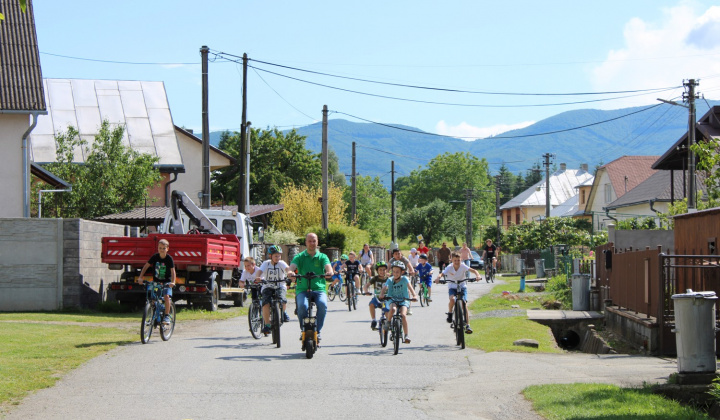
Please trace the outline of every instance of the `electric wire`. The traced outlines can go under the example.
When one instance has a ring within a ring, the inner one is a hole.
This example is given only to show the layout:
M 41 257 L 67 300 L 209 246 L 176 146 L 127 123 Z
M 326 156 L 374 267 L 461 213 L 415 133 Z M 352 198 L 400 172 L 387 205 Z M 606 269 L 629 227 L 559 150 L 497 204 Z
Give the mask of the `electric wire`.
M 262 81 L 279 97 L 286 103 L 291 107 L 301 114 L 305 116 L 314 122 L 318 122 L 318 120 L 317 119 L 310 116 L 296 107 L 287 100 L 268 83 L 267 82 L 257 71 L 258 70 L 253 69 L 253 70 Z
M 114 64 L 141 65 L 169 65 L 167 66 L 176 65 L 200 65 L 200 62 L 144 62 L 117 61 L 113 60 L 106 60 L 89 58 L 79 57 L 70 56 L 52 53 L 44 52 L 40 52 L 40 54 L 45 55 L 69 59 L 84 61 L 105 63 Z

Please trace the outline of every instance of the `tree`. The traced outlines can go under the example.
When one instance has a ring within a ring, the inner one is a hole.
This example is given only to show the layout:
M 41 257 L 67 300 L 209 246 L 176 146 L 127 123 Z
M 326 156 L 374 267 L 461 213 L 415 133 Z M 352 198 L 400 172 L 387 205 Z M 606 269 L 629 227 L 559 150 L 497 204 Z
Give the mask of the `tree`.
M 515 175 L 510 172 L 504 162 L 499 169 L 498 175 L 500 180 L 500 205 L 504 204 L 511 199 L 520 192 L 523 190 L 517 190 L 517 180 Z M 520 177 L 521 184 L 523 181 L 522 177 Z
M 372 178 L 369 176 L 356 176 L 356 218 L 355 222 L 359 228 L 368 231 L 370 235 L 370 241 L 374 243 L 379 243 L 384 235 L 387 235 L 390 231 L 391 219 L 391 211 L 390 194 L 381 182 L 379 177 Z M 347 220 L 351 221 L 352 189 L 348 187 L 344 189 L 343 198 L 348 205 L 346 210 Z
M 345 174 L 340 171 L 339 166 L 339 159 L 333 148 L 329 146 L 328 151 L 328 171 L 329 183 L 338 187 L 343 187 L 346 185 Z
M 285 134 L 276 128 L 272 130 L 252 129 L 250 168 L 250 201 L 254 204 L 274 204 L 280 202 L 283 190 L 289 187 L 320 184 L 322 175 L 320 156 L 305 148 L 305 137 L 298 135 L 294 129 Z M 217 171 L 213 175 L 212 196 L 214 200 L 219 200 L 222 193 L 226 202 L 236 204 L 239 181 L 239 168 L 237 164 Z M 240 147 L 240 133 L 224 132 L 221 137 L 219 148 L 237 160 L 242 158 Z
M 421 207 L 414 207 L 402 213 L 398 220 L 398 237 L 414 240 L 417 235 L 422 234 L 426 243 L 430 244 L 434 241 L 439 241 L 442 237 L 463 235 L 464 229 L 464 218 L 459 218 L 455 216 L 455 211 L 450 204 L 440 199 L 435 199 L 425 206 Z
M 544 179 L 544 172 L 541 168 L 540 162 L 535 162 L 531 168 L 526 171 L 524 186 L 518 193 L 526 189 L 531 187 Z
M 301 237 L 307 228 L 322 224 L 322 205 L 319 199 L 322 195 L 322 191 L 319 185 L 314 186 L 289 186 L 283 191 L 279 202 L 285 206 L 282 211 L 273 213 L 271 221 L 276 230 L 290 231 Z M 328 219 L 330 224 L 343 224 L 347 203 L 342 200 L 343 191 L 340 187 L 328 186 Z
M 123 145 L 122 141 L 124 130 L 123 126 L 118 126 L 111 130 L 109 122 L 104 120 L 92 145 L 88 146 L 87 141 L 80 138 L 78 131 L 73 127 L 68 127 L 67 132 L 58 134 L 55 138 L 57 145 L 56 162 L 45 165 L 46 169 L 72 184 L 72 191 L 56 195 L 56 200 L 62 204 L 54 211 L 43 212 L 46 216 L 70 218 L 93 218 L 109 214 L 127 211 L 143 205 L 148 196 L 148 188 L 157 185 L 162 177 L 154 166 L 160 158 L 147 154 L 141 153 Z M 86 156 L 85 164 L 73 163 L 75 154 L 80 148 Z
M 703 141 L 697 142 L 689 147 L 696 155 L 698 160 L 697 165 L 697 169 L 700 173 L 704 181 L 707 193 L 708 199 L 711 203 L 716 204 L 720 201 L 720 139 L 714 138 Z
M 574 219 L 567 217 L 551 217 L 541 221 L 525 222 L 518 225 L 511 225 L 503 234 L 503 243 L 507 252 L 512 253 L 518 253 L 523 250 L 530 249 L 544 249 L 556 244 L 577 245 L 590 246 L 591 239 L 590 235 L 591 225 L 588 220 L 580 219 Z

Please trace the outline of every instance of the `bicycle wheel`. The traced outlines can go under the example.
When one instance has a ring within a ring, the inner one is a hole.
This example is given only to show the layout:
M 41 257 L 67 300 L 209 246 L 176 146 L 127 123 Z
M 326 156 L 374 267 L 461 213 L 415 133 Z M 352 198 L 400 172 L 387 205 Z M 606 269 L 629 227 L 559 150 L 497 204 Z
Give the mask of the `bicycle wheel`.
M 418 294 L 419 301 L 421 305 L 421 307 L 423 307 L 427 304 L 426 297 L 426 287 L 424 283 L 420 285 L 420 290 Z
M 331 301 L 332 301 L 335 299 L 336 295 L 336 288 L 334 285 L 330 284 L 328 287 L 327 294 L 328 299 Z
M 424 298 L 426 306 L 430 307 L 430 297 L 429 293 L 430 293 L 429 289 L 426 284 L 424 287 Z
M 171 300 L 170 306 L 170 310 L 169 315 L 171 319 L 169 324 L 162 323 L 160 327 L 161 337 L 162 341 L 168 341 L 171 337 L 173 333 L 176 319 L 176 309 L 174 304 Z
M 253 301 L 248 311 L 248 319 L 250 331 L 254 339 L 258 339 L 262 336 L 261 331 L 262 324 L 263 322 L 261 309 L 260 304 L 257 300 L 253 300 Z
M 347 298 L 346 291 L 346 287 L 342 286 L 343 285 L 338 284 L 336 293 L 339 295 L 340 301 L 345 302 L 346 298 Z
M 280 337 L 280 320 L 281 318 L 280 303 L 276 301 L 273 305 L 272 310 L 272 335 L 273 343 L 276 343 L 277 348 L 281 348 Z
M 357 303 L 358 299 L 357 290 L 356 291 L 354 285 L 353 288 L 353 309 L 356 310 L 357 310 Z
M 402 324 L 400 320 L 398 319 L 394 319 L 393 322 L 394 345 L 394 355 L 398 355 L 400 341 L 402 341 L 403 340 L 402 335 Z
M 459 343 L 458 343 L 461 347 L 461 349 L 465 349 L 465 325 L 466 323 L 464 309 L 465 311 L 465 302 L 461 299 L 460 312 L 460 327 L 458 330 L 458 339 Z
M 347 283 L 346 281 L 347 293 L 347 299 L 348 311 L 352 311 L 353 294 L 354 282 L 350 281 L 348 281 Z
M 388 333 L 389 333 L 385 326 L 386 319 L 384 317 L 382 318 L 381 318 L 378 330 L 380 335 L 380 343 L 382 347 L 386 347 L 387 345 L 388 337 Z
M 461 340 L 460 335 L 463 334 L 462 326 L 461 303 L 460 305 L 461 299 L 457 295 L 456 300 L 454 307 L 454 324 L 453 324 L 456 337 L 456 345 L 460 345 Z
M 154 324 L 154 316 L 155 306 L 152 302 L 147 302 L 144 309 L 143 314 L 140 333 L 141 337 L 141 341 L 144 345 L 149 342 L 152 332 Z

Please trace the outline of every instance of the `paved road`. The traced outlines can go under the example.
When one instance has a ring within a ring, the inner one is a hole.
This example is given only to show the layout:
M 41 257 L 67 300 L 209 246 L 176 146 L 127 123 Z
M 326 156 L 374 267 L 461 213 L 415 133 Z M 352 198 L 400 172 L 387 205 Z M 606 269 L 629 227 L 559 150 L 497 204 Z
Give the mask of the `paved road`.
M 71 419 L 122 418 L 206 419 L 265 418 L 290 415 L 294 418 L 371 418 L 391 414 L 398 419 L 454 418 L 521 419 L 538 419 L 520 393 L 523 388 L 534 383 L 567 382 L 604 382 L 626 384 L 661 382 L 676 369 L 674 362 L 653 358 L 615 356 L 490 353 L 455 347 L 453 334 L 444 319 L 447 303 L 446 286 L 438 286 L 431 308 L 415 307 L 410 320 L 411 344 L 401 345 L 400 354 L 393 356 L 390 347 L 380 348 L 377 333 L 369 329 L 368 297 L 361 297 L 359 311 L 348 312 L 346 306 L 337 300 L 330 302 L 321 348 L 311 361 L 300 352 L 299 329 L 296 319 L 282 328 L 282 348 L 278 349 L 266 337 L 256 341 L 248 334 L 246 317 L 219 322 L 177 326 L 171 341 L 163 342 L 155 336 L 149 345 L 136 344 L 124 346 L 92 360 L 63 378 L 55 387 L 40 391 L 26 399 L 8 415 L 7 419 Z M 493 286 L 482 283 L 471 285 L 471 296 L 477 297 Z

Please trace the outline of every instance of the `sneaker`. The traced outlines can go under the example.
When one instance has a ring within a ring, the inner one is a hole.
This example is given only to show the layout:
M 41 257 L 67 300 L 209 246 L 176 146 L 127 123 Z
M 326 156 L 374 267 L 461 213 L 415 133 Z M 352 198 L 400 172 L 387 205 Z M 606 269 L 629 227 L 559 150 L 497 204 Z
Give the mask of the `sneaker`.
M 321 340 L 321 335 L 318 331 L 317 338 L 318 344 Z
M 263 327 L 262 332 L 265 336 L 266 336 L 271 333 L 271 325 L 267 324 Z
M 411 341 L 408 335 L 405 335 L 404 339 L 404 343 L 407 344 L 409 344 Z
M 413 313 L 411 309 L 409 309 L 407 313 L 407 315 L 412 315 Z
M 473 332 L 469 325 L 467 327 L 466 325 L 465 332 L 467 334 L 472 334 Z
M 452 313 L 447 313 L 447 319 L 446 319 L 448 323 L 452 323 Z
M 165 315 L 163 321 L 164 324 L 170 324 L 172 321 L 171 317 L 169 315 Z
M 432 302 L 432 298 L 428 296 L 427 298 L 427 302 Z
M 377 328 L 377 320 L 373 320 L 371 323 L 371 328 L 372 330 L 376 330 Z
M 283 321 L 285 322 L 289 322 L 290 320 L 290 318 L 287 312 L 284 312 L 283 315 Z

